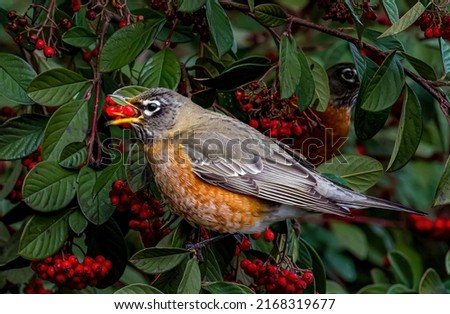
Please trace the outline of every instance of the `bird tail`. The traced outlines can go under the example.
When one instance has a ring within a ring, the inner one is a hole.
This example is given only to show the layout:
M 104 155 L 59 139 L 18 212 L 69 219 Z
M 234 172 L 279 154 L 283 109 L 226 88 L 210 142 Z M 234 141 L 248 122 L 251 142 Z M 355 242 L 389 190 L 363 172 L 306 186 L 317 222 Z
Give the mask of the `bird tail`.
M 375 197 L 359 194 L 364 197 L 357 200 L 352 200 L 351 204 L 347 204 L 339 202 L 338 205 L 349 208 L 363 208 L 372 207 L 377 208 L 397 211 L 404 212 L 412 214 L 421 215 L 427 215 L 427 213 L 420 211 L 398 203 L 383 199 Z

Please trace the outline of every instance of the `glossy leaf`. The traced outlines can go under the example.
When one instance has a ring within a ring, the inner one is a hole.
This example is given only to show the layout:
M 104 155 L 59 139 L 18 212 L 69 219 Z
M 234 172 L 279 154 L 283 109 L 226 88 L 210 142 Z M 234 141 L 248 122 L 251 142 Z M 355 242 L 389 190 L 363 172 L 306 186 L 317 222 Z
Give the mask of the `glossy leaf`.
M 318 98 L 318 103 L 315 109 L 322 112 L 326 110 L 329 102 L 330 96 L 330 92 L 328 76 L 327 71 L 318 63 L 312 60 L 312 73 L 314 78 L 315 86 L 315 93 L 317 100 Z M 305 78 L 303 76 L 304 73 L 302 71 L 302 83 L 299 85 L 302 85 Z
M 448 293 L 438 274 L 434 269 L 430 268 L 425 271 L 425 272 L 420 281 L 419 286 L 419 293 L 426 294 L 446 294 Z
M 139 269 L 147 273 L 152 274 L 160 273 L 168 271 L 172 269 L 189 257 L 190 251 L 184 249 L 174 248 L 148 248 L 140 251 L 136 253 L 130 258 L 130 262 L 136 266 Z
M 386 294 L 389 289 L 390 285 L 385 283 L 386 284 L 380 283 L 374 283 L 376 284 L 371 284 L 364 287 L 360 289 L 357 293 L 360 294 Z
M 71 211 L 67 211 L 56 215 L 48 216 L 42 216 L 34 215 L 27 223 L 20 239 L 18 255 L 28 259 L 35 260 L 42 259 L 53 254 L 61 248 L 68 236 L 68 217 Z
M 133 23 L 114 32 L 106 42 L 99 56 L 100 71 L 105 72 L 109 72 L 120 68 L 128 64 L 136 59 L 136 57 L 154 41 L 161 30 L 165 22 L 165 18 L 161 17 L 146 20 L 143 22 Z
M 44 161 L 39 163 L 29 172 L 24 181 L 22 191 L 24 200 L 29 206 L 38 211 L 49 212 L 58 210 L 69 204 L 74 196 L 75 196 L 77 183 L 76 182 L 77 173 L 61 168 L 55 161 Z
M 363 38 L 373 45 L 381 50 L 386 51 L 384 52 L 399 51 L 404 52 L 405 48 L 402 42 L 395 37 L 392 36 L 380 38 L 381 33 L 378 31 L 372 29 L 366 28 L 363 34 Z
M 413 287 L 413 271 L 409 262 L 406 256 L 402 253 L 398 251 L 392 251 L 388 253 L 388 257 L 392 268 L 393 268 L 395 274 L 399 281 L 407 287 Z
M 138 283 L 134 283 L 136 284 L 131 284 L 123 287 L 114 292 L 114 294 L 162 294 L 162 292 L 156 288 L 146 284 Z
M 181 71 L 180 64 L 176 55 L 169 49 L 162 49 L 151 57 L 142 68 L 139 79 L 139 85 L 150 88 L 153 87 L 164 87 L 170 89 L 175 89 L 177 86 L 181 77 Z
M 11 161 L 11 163 L 9 167 L 11 171 L 10 172 L 3 170 L 2 177 L 2 182 L 0 188 L 0 200 L 1 200 L 7 197 L 8 195 L 15 187 L 17 180 L 22 173 L 23 171 L 23 167 L 21 161 L 22 160 L 13 160 L 15 161 Z
M 297 44 L 294 39 L 286 34 L 281 37 L 281 40 L 279 50 L 280 61 L 279 73 L 280 93 L 280 97 L 283 99 L 288 98 L 293 95 L 297 88 L 300 82 L 301 74 L 301 65 L 299 61 Z
M 433 202 L 433 206 L 438 206 L 450 204 L 450 156 L 447 160 L 446 164 L 441 176 L 436 192 Z
M 378 133 L 384 126 L 389 116 L 391 110 L 390 108 L 380 111 L 375 112 L 367 111 L 363 109 L 356 105 L 355 112 L 355 132 L 358 138 L 362 140 L 366 140 L 370 139 Z
M 382 0 L 382 4 L 385 10 L 390 22 L 393 24 L 399 19 L 399 13 L 396 1 L 392 0 Z
M 112 187 L 101 189 L 96 197 L 93 192 L 93 189 L 101 172 L 95 171 L 91 168 L 86 166 L 81 169 L 78 178 L 78 183 L 77 198 L 82 212 L 87 219 L 94 224 L 99 225 L 107 222 L 114 212 L 115 208 L 110 202 L 109 193 Z
M 195 294 L 200 292 L 201 286 L 201 277 L 200 270 L 197 259 L 192 258 L 188 261 L 184 270 L 183 276 L 177 290 L 177 294 Z
M 209 282 L 203 285 L 202 284 L 202 289 L 212 294 L 254 294 L 254 291 L 242 284 L 231 282 L 218 281 L 216 282 Z
M 446 255 L 445 260 L 445 266 L 447 274 L 448 275 L 450 275 L 450 250 L 449 250 Z
M 102 190 L 110 190 L 114 181 L 125 178 L 124 165 L 123 160 L 121 159 L 116 161 L 112 164 L 108 165 L 107 167 L 103 169 L 97 179 L 93 188 L 93 194 L 95 198 Z
M 380 37 L 380 38 L 394 35 L 403 31 L 409 27 L 409 26 L 413 25 L 420 16 L 426 9 L 426 7 L 419 1 L 412 7 L 399 19 L 383 33 Z
M 212 282 L 215 281 L 221 281 L 223 278 L 221 270 L 214 253 L 211 249 L 207 248 L 203 250 L 204 252 L 204 260 L 202 264 L 200 266 L 203 276 L 203 280 Z
M 247 3 L 248 1 L 248 5 L 249 7 L 251 12 L 253 12 L 255 8 L 255 5 L 254 0 L 248 0 Z
M 206 0 L 179 0 L 178 2 L 178 6 L 177 11 L 182 12 L 194 12 L 201 8 L 206 2 Z
M 353 4 L 351 0 L 344 0 L 344 2 L 346 6 L 349 10 L 353 19 L 356 23 L 357 26 L 363 26 L 363 24 L 360 19 L 358 14 L 356 12 L 353 6 Z
M 37 150 L 38 146 L 42 141 L 44 130 L 48 120 L 48 118 L 44 116 L 33 114 L 26 114 L 9 120 L 0 126 L 0 160 L 12 160 L 22 158 Z
M 0 95 L 17 103 L 24 104 L 34 104 L 33 100 L 28 97 L 26 90 L 31 81 L 36 77 L 36 73 L 30 65 L 22 59 L 14 55 L 5 53 L 0 53 Z
M 221 57 L 231 49 L 234 43 L 234 37 L 230 21 L 225 11 L 219 3 L 218 0 L 207 0 L 206 5 L 206 16 L 211 36 L 217 48 L 219 58 Z
M 335 156 L 330 160 L 318 167 L 317 170 L 322 173 L 331 173 L 339 176 L 346 181 L 349 187 L 356 191 L 364 191 L 376 184 L 383 173 L 383 167 L 380 162 L 368 156 L 350 155 Z
M 71 229 L 75 234 L 80 235 L 85 231 L 88 225 L 88 222 L 86 218 L 85 218 L 80 210 L 76 210 L 69 215 L 69 220 L 68 218 L 69 225 Z
M 443 67 L 445 73 L 450 73 L 450 44 L 445 40 L 441 38 L 439 38 L 439 43 L 442 61 Z
M 42 73 L 35 78 L 30 84 L 27 90 L 29 97 L 39 104 L 46 106 L 59 106 L 68 102 L 88 84 L 87 80 L 79 74 L 64 68 L 57 68 Z
M 77 169 L 81 167 L 86 162 L 87 158 L 87 149 L 85 143 L 79 142 L 74 142 L 65 147 L 62 151 L 59 157 L 59 165 L 66 168 Z
M 82 48 L 87 48 L 92 45 L 96 43 L 97 39 L 97 35 L 94 34 L 89 30 L 83 27 L 75 26 L 66 31 L 62 36 L 62 40 L 66 43 L 75 47 Z
M 287 18 L 286 14 L 280 6 L 276 4 L 266 3 L 268 4 L 262 4 L 255 7 L 254 12 L 257 21 L 264 25 L 268 27 L 275 27 L 280 26 L 287 23 L 286 18 Z
M 426 62 L 420 59 L 414 57 L 405 53 L 402 54 L 405 58 L 421 76 L 428 80 L 432 80 L 433 81 L 437 80 L 437 76 L 433 68 Z M 449 52 L 450 54 L 450 49 Z
M 391 286 L 390 287 L 386 293 L 389 294 L 410 294 L 415 292 L 413 289 L 409 288 L 402 284 L 395 284 Z
M 188 259 L 186 258 L 181 261 L 178 265 L 169 271 L 160 274 L 157 279 L 153 282 L 152 286 L 167 294 L 177 294 L 180 284 L 183 279 Z
M 346 249 L 359 259 L 362 260 L 366 259 L 369 253 L 369 247 L 368 240 L 364 232 L 357 226 L 351 224 L 340 222 L 331 222 L 331 230 L 339 247 Z
M 305 56 L 303 51 L 299 48 L 298 58 L 301 68 L 302 77 L 301 82 L 297 87 L 295 94 L 298 98 L 298 105 L 300 111 L 304 111 L 312 102 L 316 93 L 316 88 L 315 77 L 311 69 L 314 65 L 314 61 L 310 60 Z M 322 84 L 322 82 L 319 83 Z
M 417 97 L 411 88 L 407 86 L 402 112 L 399 123 L 398 131 L 392 155 L 387 168 L 387 171 L 394 171 L 401 168 L 412 158 L 416 151 L 421 139 L 423 126 L 421 107 Z
M 42 147 L 42 156 L 44 160 L 59 160 L 61 153 L 67 145 L 76 142 L 82 142 L 86 137 L 88 130 L 88 103 L 80 100 L 76 100 L 68 103 L 60 107 L 51 117 L 45 130 Z
M 129 153 L 127 162 L 125 166 L 125 171 L 128 185 L 133 192 L 137 192 L 146 186 L 148 182 L 149 170 L 150 172 L 147 162 L 147 160 L 143 146 L 137 143 L 132 146 Z
M 403 67 L 394 52 L 388 56 L 374 75 L 360 93 L 362 93 L 361 108 L 370 111 L 382 111 L 391 106 L 397 100 L 401 93 L 404 83 L 404 72 Z

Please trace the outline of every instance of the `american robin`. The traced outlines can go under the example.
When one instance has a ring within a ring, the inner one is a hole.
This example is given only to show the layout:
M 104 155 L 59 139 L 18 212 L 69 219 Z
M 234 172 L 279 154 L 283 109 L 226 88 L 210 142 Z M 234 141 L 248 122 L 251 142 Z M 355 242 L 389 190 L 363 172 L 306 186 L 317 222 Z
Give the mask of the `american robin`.
M 351 118 L 351 109 L 356 102 L 359 89 L 359 82 L 356 70 L 353 64 L 349 63 L 341 63 L 332 67 L 327 70 L 330 90 L 330 96 L 329 103 L 325 111 L 321 112 L 309 107 L 301 117 L 301 123 L 307 126 L 300 138 L 294 140 L 293 148 L 299 149 L 309 162 L 316 166 L 339 154 L 341 149 L 347 140 L 350 128 Z
M 375 207 L 412 213 L 421 213 L 408 207 L 385 200 L 364 195 L 332 182 L 290 154 L 286 148 L 248 125 L 234 118 L 202 108 L 187 98 L 173 91 L 163 88 L 153 88 L 133 98 L 125 98 L 112 95 L 113 99 L 120 99 L 136 109 L 135 116 L 119 118 L 108 123 L 115 125 L 129 123 L 133 126 L 139 139 L 144 142 L 145 150 L 157 184 L 166 202 L 174 213 L 181 216 L 189 222 L 222 233 L 251 233 L 260 232 L 275 222 L 298 217 L 307 212 L 333 213 L 339 215 L 350 215 L 349 209 L 356 208 Z

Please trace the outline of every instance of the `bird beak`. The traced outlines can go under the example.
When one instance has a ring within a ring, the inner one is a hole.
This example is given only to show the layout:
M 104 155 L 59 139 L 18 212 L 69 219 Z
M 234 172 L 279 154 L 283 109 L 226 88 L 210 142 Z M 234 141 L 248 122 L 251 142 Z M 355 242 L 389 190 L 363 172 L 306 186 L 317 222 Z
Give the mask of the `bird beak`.
M 112 94 L 108 96 L 117 104 L 123 106 L 130 106 L 134 108 L 139 115 L 139 116 L 130 117 L 126 117 L 121 113 L 119 112 L 115 113 L 117 119 L 106 122 L 106 126 L 113 125 L 119 125 L 133 123 L 138 123 L 142 122 L 143 117 L 139 108 L 136 107 L 131 101 L 131 99 L 123 96 Z M 123 117 L 121 118 L 118 117 Z

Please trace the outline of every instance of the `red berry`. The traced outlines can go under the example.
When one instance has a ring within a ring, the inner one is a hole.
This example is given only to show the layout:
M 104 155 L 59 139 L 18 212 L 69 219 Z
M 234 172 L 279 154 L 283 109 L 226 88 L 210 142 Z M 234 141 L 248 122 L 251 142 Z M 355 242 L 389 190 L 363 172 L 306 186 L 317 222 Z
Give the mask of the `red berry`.
M 44 49 L 44 48 L 46 45 L 44 41 L 44 40 L 39 38 L 39 39 L 36 40 L 35 45 L 34 44 L 35 49 L 40 50 Z
M 282 137 L 290 137 L 291 135 L 291 129 L 288 127 L 281 127 L 279 130 L 279 135 Z
M 118 25 L 119 28 L 122 28 L 128 25 L 128 24 L 127 20 L 121 20 Z
M 258 128 L 259 124 L 257 120 L 255 119 L 250 119 L 248 124 L 252 127 L 254 128 Z
M 25 27 L 28 23 L 27 19 L 25 17 L 21 17 L 17 19 L 17 22 L 20 26 Z
M 432 38 L 434 35 L 433 28 L 427 28 L 424 32 L 424 36 L 427 38 Z
M 288 283 L 294 283 L 298 278 L 298 276 L 293 272 L 291 272 L 287 274 L 286 279 Z
M 132 117 L 136 115 L 136 111 L 135 110 L 132 106 L 127 105 L 123 107 L 123 111 L 122 111 L 125 116 L 128 117 Z
M 116 195 L 115 195 L 111 197 L 110 200 L 112 205 L 115 206 L 119 205 L 120 203 L 120 198 Z
M 257 266 L 254 264 L 252 263 L 247 266 L 246 270 L 244 270 L 246 273 L 252 277 L 257 277 L 258 273 Z
M 91 266 L 94 262 L 94 259 L 93 258 L 89 256 L 85 256 L 84 260 L 83 261 L 83 265 L 87 266 Z
M 243 104 L 241 107 L 241 109 L 243 112 L 250 113 L 252 111 L 253 107 L 254 106 L 250 103 L 245 103 L 247 104 Z
M 265 129 L 270 129 L 271 127 L 271 120 L 268 118 L 260 118 L 260 123 L 262 128 Z
M 96 256 L 95 261 L 98 263 L 103 264 L 106 260 L 107 259 L 103 256 L 101 255 L 97 255 L 99 256 Z
M 98 57 L 99 53 L 99 48 L 98 46 L 96 47 L 92 50 L 92 56 L 94 57 Z
M 8 12 L 7 15 L 7 16 L 9 20 L 13 20 L 17 18 L 17 12 L 14 10 L 12 10 Z
M 250 249 L 251 245 L 251 243 L 249 239 L 245 238 L 244 238 L 240 244 L 240 247 L 242 251 L 248 251 Z
M 96 12 L 92 10 L 88 10 L 86 13 L 86 18 L 89 20 L 95 20 L 97 16 L 97 13 Z
M 54 48 L 53 48 L 49 46 L 45 46 L 43 52 L 45 57 L 49 58 L 54 56 L 55 52 Z
M 261 233 L 260 232 L 256 232 L 258 233 L 255 233 L 251 235 L 252 239 L 257 240 L 261 237 Z
M 116 180 L 113 184 L 113 189 L 117 191 L 120 191 L 124 189 L 126 185 L 125 181 L 123 180 Z
M 302 280 L 308 284 L 308 285 L 312 283 L 314 280 L 314 276 L 312 272 L 311 271 L 307 271 L 305 272 L 304 272 L 302 276 Z
M 278 271 L 277 267 L 274 265 L 268 265 L 266 268 L 268 274 L 273 275 L 275 275 Z
M 366 13 L 366 18 L 370 20 L 376 20 L 376 15 L 373 11 L 369 11 L 367 12 Z
M 276 128 L 271 128 L 270 131 L 270 137 L 278 137 L 278 129 Z
M 48 267 L 46 272 L 47 274 L 50 278 L 54 277 L 56 272 L 54 267 L 50 267 L 52 266 Z
M 303 128 L 299 125 L 298 124 L 294 124 L 293 126 L 292 124 L 292 128 L 291 130 L 293 135 L 297 136 L 301 136 L 303 132 Z
M 84 51 L 82 55 L 83 59 L 87 62 L 90 62 L 92 58 L 92 52 L 90 51 Z
M 62 274 L 58 274 L 57 276 L 56 274 L 55 281 L 55 282 L 61 285 L 64 285 L 66 282 L 66 277 Z
M 240 263 L 240 266 L 244 271 L 247 270 L 249 265 L 252 264 L 250 260 L 246 258 L 247 259 L 243 259 Z
M 264 239 L 265 240 L 269 242 L 273 241 L 275 236 L 274 235 L 273 231 L 269 228 L 267 228 L 263 235 Z
M 71 5 L 71 9 L 75 12 L 79 11 L 81 8 L 81 0 L 72 0 Z
M 68 272 L 70 268 L 71 269 L 72 268 L 72 264 L 67 260 L 65 262 L 64 260 L 61 264 L 61 267 L 64 272 Z
M 287 281 L 285 277 L 279 277 L 277 281 L 277 285 L 281 287 L 285 287 L 287 285 Z
M 436 37 L 441 37 L 443 33 L 441 29 L 439 28 L 441 27 L 435 26 L 433 29 L 433 36 Z

